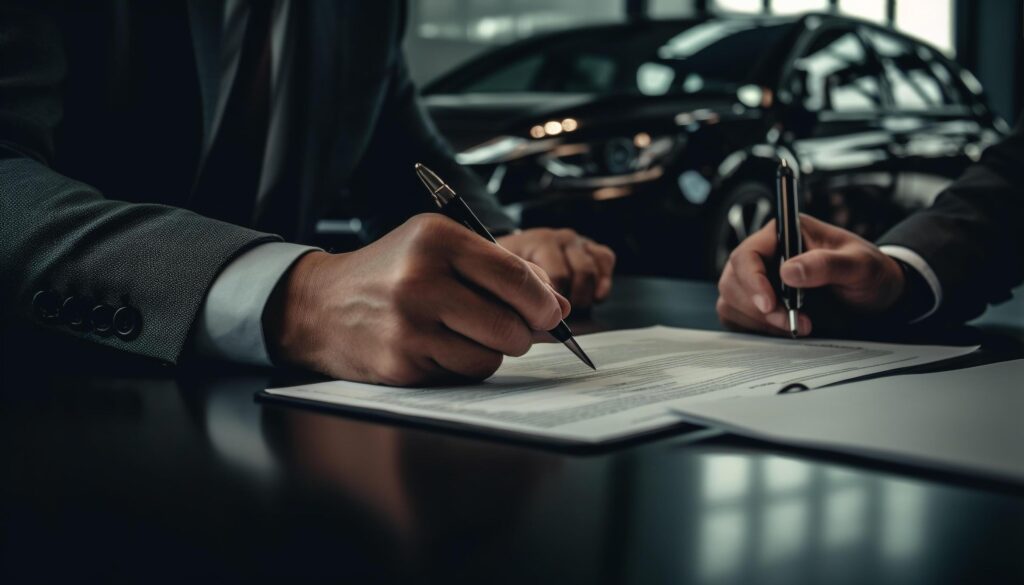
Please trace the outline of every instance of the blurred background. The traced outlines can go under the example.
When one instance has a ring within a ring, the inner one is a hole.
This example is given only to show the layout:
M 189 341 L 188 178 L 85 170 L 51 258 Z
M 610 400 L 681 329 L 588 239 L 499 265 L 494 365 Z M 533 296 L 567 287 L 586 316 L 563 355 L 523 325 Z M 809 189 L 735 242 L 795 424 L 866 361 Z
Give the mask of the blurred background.
M 911 212 L 926 205 L 1014 123 L 1023 98 L 1021 67 L 1024 3 L 1020 0 L 412 0 L 405 48 L 410 72 L 420 87 L 426 109 L 463 162 L 524 226 L 567 226 L 615 248 L 621 273 L 705 279 L 716 278 L 733 246 L 772 218 L 774 203 L 774 173 L 781 157 L 799 170 L 802 205 L 806 212 L 873 239 Z M 323 222 L 320 230 L 329 248 L 356 247 L 361 226 L 339 209 L 338 219 Z

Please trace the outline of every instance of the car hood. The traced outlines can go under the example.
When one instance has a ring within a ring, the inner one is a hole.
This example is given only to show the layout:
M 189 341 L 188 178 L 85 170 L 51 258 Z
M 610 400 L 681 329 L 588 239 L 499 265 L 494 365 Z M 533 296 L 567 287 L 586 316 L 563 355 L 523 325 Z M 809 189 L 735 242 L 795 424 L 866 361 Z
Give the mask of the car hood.
M 660 96 L 544 93 L 462 94 L 437 94 L 424 97 L 424 102 L 441 129 L 463 147 L 481 143 L 500 134 L 527 135 L 531 127 L 549 120 L 575 119 L 583 126 L 590 128 L 634 124 L 641 121 L 669 123 L 682 113 L 698 110 L 710 110 L 726 117 L 739 105 L 734 93 L 706 93 Z
M 591 103 L 595 100 L 595 96 L 590 94 L 542 93 L 472 93 L 470 94 L 437 94 L 424 96 L 423 101 L 434 116 L 443 116 L 450 113 L 455 113 L 493 120 L 514 117 L 530 116 L 541 117 L 553 111 L 572 108 Z

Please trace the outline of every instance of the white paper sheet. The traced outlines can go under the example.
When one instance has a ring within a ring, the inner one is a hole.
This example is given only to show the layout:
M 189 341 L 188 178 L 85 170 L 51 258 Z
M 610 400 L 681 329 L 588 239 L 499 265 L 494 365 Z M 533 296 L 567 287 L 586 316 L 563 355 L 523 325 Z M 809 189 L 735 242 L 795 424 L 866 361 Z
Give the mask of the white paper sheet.
M 340 381 L 266 390 L 269 394 L 329 403 L 343 407 L 460 424 L 549 439 L 580 443 L 598 443 L 659 429 L 681 421 L 674 409 L 693 403 L 730 397 L 771 395 L 792 382 L 814 387 L 870 374 L 937 361 L 970 353 L 976 347 L 918 346 L 823 340 L 796 340 L 662 327 L 589 334 L 576 338 L 599 367 L 595 373 L 559 344 L 538 344 L 524 357 L 507 359 L 495 375 L 483 383 L 468 386 L 421 388 L 395 388 Z
M 721 427 L 733 433 L 790 445 L 822 449 L 1024 483 L 1024 359 L 952 371 L 891 377 L 856 382 L 792 395 L 759 397 L 692 404 L 678 410 L 690 421 Z

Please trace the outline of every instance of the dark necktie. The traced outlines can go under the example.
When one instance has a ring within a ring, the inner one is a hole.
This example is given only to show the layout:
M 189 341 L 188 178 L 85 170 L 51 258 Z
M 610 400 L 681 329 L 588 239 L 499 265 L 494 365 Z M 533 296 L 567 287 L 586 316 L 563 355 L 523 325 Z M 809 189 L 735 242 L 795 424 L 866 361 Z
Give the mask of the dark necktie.
M 271 28 L 273 0 L 249 0 L 249 12 L 238 65 L 217 133 L 198 176 L 192 195 L 192 208 L 207 216 L 242 225 L 251 224 L 259 186 L 267 140 L 270 112 L 271 48 Z

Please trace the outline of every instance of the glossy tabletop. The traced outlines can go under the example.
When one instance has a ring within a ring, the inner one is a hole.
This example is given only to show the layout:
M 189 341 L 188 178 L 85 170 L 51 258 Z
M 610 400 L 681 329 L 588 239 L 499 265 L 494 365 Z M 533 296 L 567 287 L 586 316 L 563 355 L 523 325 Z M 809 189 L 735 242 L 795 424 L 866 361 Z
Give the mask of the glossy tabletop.
M 3 528 L 0 580 L 177 580 L 183 578 L 330 580 L 339 582 L 610 583 L 859 583 L 1018 582 L 1024 580 L 1024 488 L 740 440 L 713 431 L 690 429 L 594 453 L 575 453 L 254 401 L 273 372 L 200 366 L 178 369 L 104 354 L 70 357 L 51 341 L 22 342 L 4 337 L 2 400 L 0 408 L 0 520 Z M 709 283 L 625 278 L 618 282 L 612 299 L 586 320 L 573 323 L 577 332 L 659 324 L 718 329 L 713 307 L 716 291 Z M 990 312 L 978 324 L 984 350 L 972 359 L 978 363 L 1024 355 L 1024 311 L 1019 300 Z

